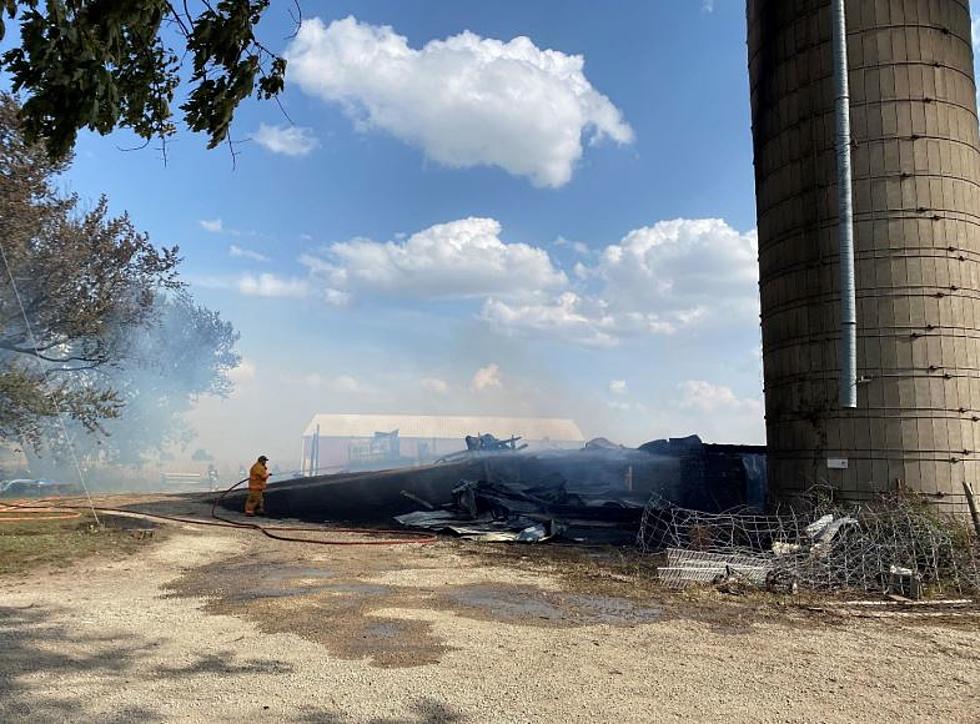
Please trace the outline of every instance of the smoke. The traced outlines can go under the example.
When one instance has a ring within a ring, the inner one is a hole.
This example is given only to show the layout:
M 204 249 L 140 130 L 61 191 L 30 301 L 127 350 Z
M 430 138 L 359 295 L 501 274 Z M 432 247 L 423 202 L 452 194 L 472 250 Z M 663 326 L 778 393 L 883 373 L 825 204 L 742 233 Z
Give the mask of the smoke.
M 124 487 L 161 487 L 161 474 L 187 473 L 204 477 L 213 465 L 222 484 L 234 482 L 259 454 L 269 455 L 271 468 L 285 477 L 300 467 L 302 433 L 317 413 L 353 413 L 572 418 L 587 438 L 602 436 L 631 447 L 656 438 L 699 434 L 705 441 L 762 443 L 760 403 L 724 386 L 701 370 L 682 370 L 691 377 L 663 385 L 655 363 L 641 355 L 622 368 L 605 368 L 608 350 L 569 350 L 550 342 L 492 334 L 478 319 L 466 318 L 450 322 L 421 315 L 343 311 L 298 336 L 295 326 L 275 322 L 288 312 L 265 300 L 217 295 L 207 303 L 221 304 L 244 334 L 239 344 L 222 348 L 231 356 L 216 364 L 213 325 L 203 324 L 203 333 L 183 315 L 132 337 L 128 362 L 112 374 L 116 383 L 125 383 L 129 402 L 120 419 L 107 424 L 107 438 L 75 433 L 91 477 L 100 484 Z M 757 366 L 758 358 L 746 356 L 745 367 Z M 660 364 L 675 369 L 668 355 Z M 217 391 L 207 385 L 224 381 Z M 70 468 L 63 475 L 73 480 Z
M 194 472 L 214 458 L 204 445 L 194 444 L 197 436 L 186 415 L 198 401 L 206 397 L 221 398 L 231 393 L 236 382 L 249 374 L 234 349 L 239 335 L 220 315 L 196 304 L 185 292 L 158 294 L 147 324 L 135 329 L 130 325 L 118 330 L 120 340 L 114 363 L 73 375 L 71 385 L 114 390 L 121 407 L 119 417 L 102 420 L 97 431 L 90 431 L 77 424 L 69 424 L 67 440 L 57 420 L 50 420 L 42 449 L 25 451 L 32 475 L 72 481 L 79 477 L 73 459 L 77 458 L 94 487 L 146 487 L 160 482 L 163 475 L 179 472 Z M 189 470 L 184 469 L 185 461 L 197 463 Z

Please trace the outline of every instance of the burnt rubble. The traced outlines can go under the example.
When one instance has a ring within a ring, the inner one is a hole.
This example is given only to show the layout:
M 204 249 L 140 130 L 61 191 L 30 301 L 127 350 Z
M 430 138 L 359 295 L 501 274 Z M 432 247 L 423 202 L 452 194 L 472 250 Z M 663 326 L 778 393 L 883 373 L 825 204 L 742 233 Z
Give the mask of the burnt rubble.
M 644 506 L 654 494 L 677 505 L 708 511 L 721 511 L 748 504 L 761 504 L 765 477 L 764 447 L 704 444 L 697 436 L 654 441 L 637 448 L 625 448 L 599 439 L 578 450 L 531 451 L 519 449 L 519 440 L 486 440 L 440 464 L 287 480 L 270 486 L 265 499 L 270 514 L 320 521 L 327 520 L 386 525 L 394 518 L 404 525 L 486 540 L 541 541 L 553 538 L 595 542 L 628 543 L 636 539 Z
M 628 543 L 636 537 L 645 504 L 653 494 L 694 507 L 719 511 L 746 504 L 760 491 L 764 475 L 764 456 L 758 448 L 705 445 L 698 437 L 654 441 L 636 449 L 622 448 L 602 439 L 590 442 L 582 450 L 500 455 L 485 459 L 484 474 L 476 479 L 463 479 L 452 490 L 450 503 L 395 517 L 398 522 L 411 527 L 448 532 L 468 538 L 535 542 L 557 537 L 578 541 Z

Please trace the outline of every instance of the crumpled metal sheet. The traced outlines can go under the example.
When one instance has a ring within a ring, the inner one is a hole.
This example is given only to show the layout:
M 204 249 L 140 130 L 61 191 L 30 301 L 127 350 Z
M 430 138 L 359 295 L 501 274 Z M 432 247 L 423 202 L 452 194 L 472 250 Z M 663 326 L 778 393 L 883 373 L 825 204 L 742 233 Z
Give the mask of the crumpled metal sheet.
M 601 486 L 592 494 L 568 492 L 566 478 L 556 474 L 532 484 L 515 481 L 510 482 L 463 479 L 451 490 L 452 502 L 440 510 L 419 511 L 394 517 L 402 525 L 450 533 L 462 537 L 487 541 L 539 542 L 548 540 L 572 527 L 604 532 L 623 529 L 631 539 L 642 512 L 642 505 L 630 499 L 627 491 L 616 491 L 607 486 Z
M 419 511 L 394 517 L 396 521 L 405 526 L 449 533 L 463 538 L 488 542 L 543 542 L 553 537 L 557 531 L 557 526 L 537 522 L 519 516 L 501 520 L 486 515 L 471 519 L 462 518 L 450 511 L 437 510 L 435 511 Z

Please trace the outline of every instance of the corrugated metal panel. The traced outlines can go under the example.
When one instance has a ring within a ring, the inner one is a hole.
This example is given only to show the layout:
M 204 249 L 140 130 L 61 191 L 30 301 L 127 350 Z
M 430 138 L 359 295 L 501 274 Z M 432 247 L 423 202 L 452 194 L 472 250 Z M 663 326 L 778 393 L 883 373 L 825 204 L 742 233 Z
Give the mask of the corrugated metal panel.
M 431 439 L 462 439 L 466 435 L 489 433 L 501 438 L 517 435 L 528 440 L 550 440 L 558 442 L 582 442 L 585 438 L 576 423 L 570 419 L 554 418 L 528 418 L 465 416 L 425 416 L 403 415 L 347 414 L 318 414 L 310 421 L 303 435 L 312 435 L 319 424 L 321 437 L 370 437 L 376 432 L 387 432 L 398 430 L 401 437 Z
M 710 584 L 718 577 L 733 573 L 742 576 L 749 582 L 759 586 L 765 585 L 767 575 L 773 568 L 772 559 L 764 557 L 737 553 L 723 554 L 683 549 L 667 548 L 667 565 L 658 569 L 658 581 L 671 588 L 680 588 L 690 584 Z

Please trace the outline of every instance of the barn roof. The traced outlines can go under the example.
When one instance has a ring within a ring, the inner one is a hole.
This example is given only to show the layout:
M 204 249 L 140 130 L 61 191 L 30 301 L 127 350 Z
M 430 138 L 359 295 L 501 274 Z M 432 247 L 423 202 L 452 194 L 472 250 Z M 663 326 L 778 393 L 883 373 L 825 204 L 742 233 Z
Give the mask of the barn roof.
M 402 438 L 463 439 L 465 435 L 472 435 L 489 433 L 501 438 L 517 435 L 527 440 L 538 441 L 546 439 L 561 442 L 582 442 L 585 438 L 576 423 L 571 419 L 557 418 L 529 418 L 473 416 L 380 415 L 376 414 L 316 414 L 304 430 L 304 436 L 312 436 L 319 424 L 321 437 L 371 437 L 376 432 L 390 432 L 397 429 Z

